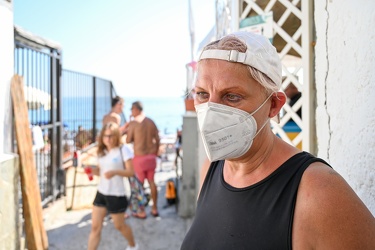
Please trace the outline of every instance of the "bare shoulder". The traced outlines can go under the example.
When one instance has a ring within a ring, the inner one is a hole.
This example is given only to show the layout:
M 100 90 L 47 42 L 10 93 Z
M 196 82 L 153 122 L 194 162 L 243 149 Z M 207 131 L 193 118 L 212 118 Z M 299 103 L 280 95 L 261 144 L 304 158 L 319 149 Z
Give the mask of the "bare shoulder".
M 306 170 L 302 177 L 298 192 L 293 227 L 293 245 L 305 248 L 328 249 L 375 249 L 375 218 L 349 185 L 340 174 L 323 163 L 317 162 L 310 165 Z
M 200 178 L 201 186 L 206 176 L 211 163 L 208 158 L 205 158 L 205 159 L 201 167 L 200 174 Z
M 113 122 L 117 124 L 120 124 L 121 122 L 121 116 L 119 114 L 112 112 L 108 114 L 103 117 L 103 124 L 110 123 L 108 122 Z

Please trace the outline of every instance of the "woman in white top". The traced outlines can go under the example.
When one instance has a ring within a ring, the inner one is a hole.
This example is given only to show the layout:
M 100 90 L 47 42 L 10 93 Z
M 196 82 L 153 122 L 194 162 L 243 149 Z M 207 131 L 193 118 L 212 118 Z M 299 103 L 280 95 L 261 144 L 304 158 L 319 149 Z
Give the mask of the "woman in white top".
M 97 193 L 93 203 L 92 218 L 92 226 L 88 242 L 88 250 L 97 249 L 100 241 L 103 222 L 108 210 L 110 214 L 115 228 L 125 237 L 128 242 L 128 246 L 127 250 L 138 249 L 138 246 L 135 242 L 131 227 L 124 222 L 124 215 L 128 205 L 125 187 L 123 181 L 123 177 L 134 176 L 134 171 L 132 161 L 134 155 L 132 150 L 126 145 L 122 145 L 120 132 L 117 124 L 111 122 L 104 125 L 100 133 L 98 140 L 98 167 L 92 169 L 93 174 L 100 176 Z

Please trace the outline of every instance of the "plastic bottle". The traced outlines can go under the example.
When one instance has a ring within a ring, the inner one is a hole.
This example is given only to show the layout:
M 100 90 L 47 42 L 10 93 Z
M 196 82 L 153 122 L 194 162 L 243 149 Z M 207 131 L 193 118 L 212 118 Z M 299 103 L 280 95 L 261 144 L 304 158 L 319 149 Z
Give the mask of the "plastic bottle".
M 88 165 L 84 167 L 84 170 L 88 177 L 91 182 L 93 179 L 92 166 Z

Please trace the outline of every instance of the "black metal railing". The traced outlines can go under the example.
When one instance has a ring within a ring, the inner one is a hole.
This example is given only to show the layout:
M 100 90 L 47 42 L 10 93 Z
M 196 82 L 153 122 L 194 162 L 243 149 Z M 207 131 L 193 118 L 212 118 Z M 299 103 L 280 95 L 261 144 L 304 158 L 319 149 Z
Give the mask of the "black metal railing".
M 62 125 L 61 118 L 61 99 L 60 86 L 61 64 L 61 52 L 58 46 L 54 46 L 46 43 L 35 42 L 28 33 L 19 28 L 15 28 L 15 36 L 14 69 L 15 73 L 23 77 L 25 96 L 28 108 L 28 113 L 33 139 L 33 150 L 35 158 L 36 167 L 43 206 L 55 199 L 63 193 L 64 180 L 61 176 L 62 169 L 61 146 Z M 13 150 L 17 153 L 17 142 L 14 140 Z
M 74 150 L 80 150 L 84 151 L 95 145 L 97 132 L 101 129 L 103 116 L 111 110 L 111 100 L 116 94 L 115 90 L 111 81 L 97 77 L 69 70 L 62 70 L 61 56 L 62 52 L 58 45 L 23 30 L 19 27 L 15 27 L 14 73 L 23 76 L 25 88 L 25 95 L 28 108 L 28 113 L 33 139 L 33 151 L 43 207 L 65 193 L 65 171 L 62 164 L 72 159 Z M 13 151 L 17 154 L 17 142 L 13 132 Z M 123 113 L 121 121 L 126 121 Z
M 96 142 L 96 138 L 102 126 L 102 117 L 111 110 L 111 100 L 116 94 L 112 82 L 98 77 L 68 70 L 63 70 L 62 77 L 62 119 L 64 123 L 63 150 L 63 162 L 70 160 L 73 156 L 73 152 L 77 150 L 84 150 L 92 144 Z M 124 122 L 124 115 L 122 114 L 122 119 Z

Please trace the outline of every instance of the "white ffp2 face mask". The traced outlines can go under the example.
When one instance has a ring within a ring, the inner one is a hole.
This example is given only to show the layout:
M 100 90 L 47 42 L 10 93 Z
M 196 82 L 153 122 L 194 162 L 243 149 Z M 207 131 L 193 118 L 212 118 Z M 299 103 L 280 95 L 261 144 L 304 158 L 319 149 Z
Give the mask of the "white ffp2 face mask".
M 271 95 L 254 111 L 250 114 L 242 110 L 228 106 L 220 104 L 209 102 L 201 104 L 195 106 L 197 114 L 199 128 L 205 149 L 210 162 L 225 159 L 232 159 L 240 157 L 246 153 L 250 148 L 256 135 L 261 131 L 263 127 L 267 124 L 268 120 L 267 120 L 258 132 L 255 118 L 253 116 L 267 101 Z

